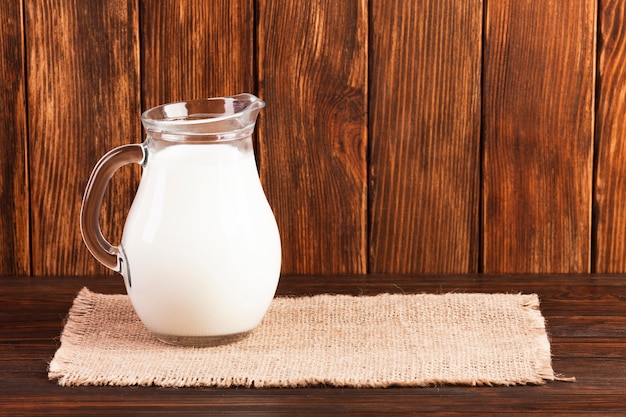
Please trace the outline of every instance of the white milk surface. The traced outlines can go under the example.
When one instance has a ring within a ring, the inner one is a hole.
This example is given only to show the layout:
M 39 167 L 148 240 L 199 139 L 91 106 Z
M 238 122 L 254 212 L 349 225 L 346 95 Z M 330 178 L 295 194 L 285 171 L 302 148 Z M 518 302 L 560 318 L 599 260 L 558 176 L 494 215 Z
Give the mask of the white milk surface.
M 179 336 L 217 336 L 250 331 L 260 322 L 273 299 L 279 278 L 281 258 L 280 239 L 275 219 L 261 187 L 253 152 L 240 150 L 235 146 L 227 144 L 186 144 L 171 146 L 155 152 L 150 152 L 137 193 L 125 225 L 122 241 L 130 273 L 130 283 L 126 276 L 127 291 L 140 318 L 149 330 L 157 334 Z

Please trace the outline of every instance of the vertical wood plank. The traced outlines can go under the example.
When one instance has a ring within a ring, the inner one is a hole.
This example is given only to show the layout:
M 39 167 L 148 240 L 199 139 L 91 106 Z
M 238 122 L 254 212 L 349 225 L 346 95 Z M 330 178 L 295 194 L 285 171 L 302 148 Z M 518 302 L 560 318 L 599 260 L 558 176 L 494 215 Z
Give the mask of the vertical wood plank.
M 30 275 L 29 218 L 29 210 L 27 148 L 25 93 L 24 47 L 23 42 L 23 23 L 21 2 L 17 0 L 5 1 L 0 4 L 0 40 L 0 81 L 0 105 L 3 110 L 0 114 L 0 243 L 0 275 Z
M 197 98 L 226 96 L 246 92 L 254 92 L 254 0 L 241 0 L 225 2 L 198 0 L 180 0 L 151 1 L 141 0 L 142 64 L 142 90 L 144 110 L 160 104 Z
M 363 273 L 367 267 L 366 230 L 366 154 L 367 116 L 367 5 L 365 0 L 343 1 L 323 0 L 290 1 L 282 0 L 258 0 L 258 53 L 259 93 L 268 105 L 262 116 L 259 130 L 262 176 L 269 199 L 277 217 L 283 245 L 283 273 Z
M 483 115 L 484 167 L 483 197 L 484 205 L 484 272 L 588 272 L 590 268 L 590 232 L 593 147 L 593 119 L 595 40 L 595 0 L 503 0 L 487 2 L 485 25 Z
M 114 146 L 140 140 L 138 17 L 137 3 L 132 0 L 97 0 L 85 2 L 78 0 L 25 0 L 28 74 L 28 118 L 30 153 L 33 274 L 38 275 L 75 275 L 107 272 L 91 256 L 82 243 L 78 218 L 82 196 L 88 176 L 99 157 Z M 102 225 L 105 235 L 113 243 L 119 243 L 127 209 L 130 205 L 135 187 L 131 168 L 117 174 L 109 188 L 103 207 Z
M 480 94 L 482 1 L 403 1 L 371 0 L 371 68 L 370 100 L 371 220 L 370 233 L 371 271 L 377 273 L 453 273 L 474 272 L 478 271 L 480 155 Z
M 598 27 L 599 45 L 600 45 L 597 76 L 597 106 L 595 135 L 597 156 L 594 207 L 595 230 L 594 234 L 595 258 L 593 262 L 593 272 L 604 273 L 626 273 L 626 84 L 626 3 L 619 0 L 607 0 L 600 2 Z

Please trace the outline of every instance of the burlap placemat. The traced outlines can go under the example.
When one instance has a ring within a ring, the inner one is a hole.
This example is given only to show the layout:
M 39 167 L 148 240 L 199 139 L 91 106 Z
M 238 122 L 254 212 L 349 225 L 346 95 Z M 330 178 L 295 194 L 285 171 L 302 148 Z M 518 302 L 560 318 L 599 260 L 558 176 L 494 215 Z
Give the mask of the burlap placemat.
M 358 387 L 425 386 L 440 384 L 488 385 L 539 384 L 555 378 L 551 365 L 550 347 L 537 295 L 507 294 L 385 294 L 370 296 L 324 295 L 296 298 L 276 298 L 262 323 L 246 338 L 232 344 L 206 348 L 171 347 L 156 340 L 139 321 L 126 295 L 105 295 L 91 292 L 85 288 L 77 295 L 61 336 L 61 345 L 49 366 L 49 378 L 57 380 L 59 385 L 152 385 L 168 387 L 198 386 L 295 387 L 319 384 Z

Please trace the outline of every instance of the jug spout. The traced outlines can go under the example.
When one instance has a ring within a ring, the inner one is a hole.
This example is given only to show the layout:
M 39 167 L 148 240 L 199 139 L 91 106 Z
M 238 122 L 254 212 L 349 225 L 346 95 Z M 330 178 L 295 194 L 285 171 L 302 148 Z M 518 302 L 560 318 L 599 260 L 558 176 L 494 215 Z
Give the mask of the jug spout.
M 232 96 L 185 101 L 167 104 L 155 107 L 143 113 L 142 122 L 144 127 L 152 136 L 175 141 L 223 141 L 240 139 L 252 134 L 260 110 L 265 106 L 264 102 L 253 94 L 245 93 Z
M 230 97 L 240 108 L 239 112 L 250 112 L 251 116 L 253 113 L 255 119 L 259 112 L 265 105 L 264 101 L 263 101 L 256 96 L 252 94 L 248 93 L 243 93 L 238 95 Z
M 224 98 L 225 107 L 224 110 L 224 117 L 232 116 L 240 121 L 241 125 L 246 125 L 250 123 L 254 124 L 261 109 L 265 107 L 265 103 L 255 95 L 248 93 L 244 93 Z

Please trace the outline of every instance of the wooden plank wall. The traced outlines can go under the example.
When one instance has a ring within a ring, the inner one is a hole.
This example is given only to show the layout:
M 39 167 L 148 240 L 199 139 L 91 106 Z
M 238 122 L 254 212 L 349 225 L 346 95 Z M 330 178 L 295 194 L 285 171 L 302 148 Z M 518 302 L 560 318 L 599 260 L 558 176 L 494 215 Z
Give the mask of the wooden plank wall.
M 306 274 L 365 273 L 626 272 L 626 7 L 621 0 L 252 0 L 222 1 L 186 0 L 7 0 L 0 3 L 0 100 L 4 110 L 0 116 L 0 275 L 66 275 L 106 273 L 83 246 L 78 225 L 80 202 L 89 172 L 102 153 L 120 144 L 141 141 L 140 111 L 161 103 L 198 97 L 230 95 L 248 90 L 268 102 L 257 125 L 256 148 L 261 178 L 279 223 L 283 242 L 283 272 Z M 141 172 L 137 167 L 125 169 L 115 177 L 103 207 L 103 230 L 116 243 Z
M 371 229 L 370 242 L 371 272 L 424 273 L 437 271 L 453 273 L 475 272 L 479 269 L 480 219 L 480 148 L 481 66 L 483 7 L 481 1 L 435 1 L 421 2 L 376 0 L 371 3 L 370 69 L 371 73 L 369 122 Z
M 483 234 L 484 270 L 509 272 L 530 271 L 584 272 L 590 270 L 593 139 L 596 4 L 591 1 L 538 1 L 500 0 L 487 2 L 484 33 L 482 130 L 483 134 Z
M 26 90 L 25 79 L 22 8 L 19 2 L 3 2 L 0 6 L 0 19 L 4 22 L 0 27 L 1 34 L 0 49 L 1 53 L 0 66 L 0 102 L 2 110 L 0 114 L 0 274 L 30 274 L 30 230 L 29 225 L 30 197 L 28 167 L 28 145 L 26 111 Z

